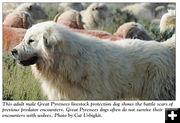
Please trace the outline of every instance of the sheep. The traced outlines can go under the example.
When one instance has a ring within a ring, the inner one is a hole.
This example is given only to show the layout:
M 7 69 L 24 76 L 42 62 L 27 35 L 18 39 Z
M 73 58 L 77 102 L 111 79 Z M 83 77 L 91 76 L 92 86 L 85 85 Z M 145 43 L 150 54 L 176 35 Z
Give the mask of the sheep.
M 81 20 L 81 16 L 78 11 L 72 10 L 68 10 L 61 14 L 60 13 L 55 16 L 54 21 L 60 24 L 66 25 L 68 27 L 72 30 L 76 32 L 88 34 L 101 38 L 112 38 L 112 40 L 118 39 L 117 40 L 121 38 L 116 38 L 116 36 L 114 37 L 108 37 L 113 34 L 107 33 L 109 32 L 94 30 L 84 30 L 82 21 Z
M 80 3 L 60 3 L 59 5 L 61 10 L 62 9 L 65 11 L 69 10 L 73 10 L 80 11 L 84 9 L 83 5 Z
M 33 19 L 37 20 L 40 19 L 46 19 L 48 16 L 47 15 L 38 3 L 26 3 L 22 4 L 18 7 L 15 9 L 18 11 L 26 11 L 30 13 Z
M 164 14 L 168 12 L 169 9 L 175 10 L 176 9 L 175 4 L 167 4 L 165 5 L 161 5 L 156 7 L 155 10 L 155 18 L 156 18 L 160 19 Z
M 21 42 L 24 37 L 25 33 L 26 33 L 26 29 L 21 28 L 17 28 L 5 26 L 3 24 L 3 47 L 8 53 L 9 49 L 10 49 L 12 48 Z
M 158 5 L 157 4 L 147 3 L 139 3 L 135 4 L 129 5 L 121 9 L 123 11 L 129 11 L 133 13 L 136 17 L 140 19 L 151 20 L 153 19 L 154 11 L 153 12 L 154 8 Z
M 176 11 L 174 10 L 168 10 L 168 12 L 162 16 L 160 23 L 160 32 L 163 33 L 169 28 L 171 28 L 175 27 L 176 19 Z
M 29 13 L 30 13 L 30 14 L 34 20 L 42 19 L 46 19 L 48 16 L 47 15 L 38 3 L 25 3 L 21 4 L 14 10 L 19 11 L 25 11 Z M 11 12 L 13 12 L 13 10 L 11 10 L 3 12 L 3 18 L 8 14 Z
M 83 29 L 83 27 L 77 25 L 76 21 L 66 20 L 66 17 L 70 17 L 68 16 L 59 16 L 60 19 L 57 20 L 57 22 L 55 17 L 54 21 L 60 24 L 62 24 L 68 27 L 73 31 L 76 32 L 90 35 L 104 39 L 109 39 L 113 41 L 115 40 L 119 40 L 122 38 L 118 36 L 113 36 L 113 35 L 107 32 L 98 30 L 87 30 Z M 63 20 L 64 18 L 62 17 L 65 17 L 65 20 Z
M 78 12 L 74 10 L 70 10 L 65 12 L 60 15 L 61 14 L 56 15 L 56 18 L 55 16 L 54 21 L 60 24 L 66 25 L 68 27 L 75 32 L 88 34 L 97 37 L 104 39 L 109 39 L 114 41 L 115 40 L 119 40 L 123 38 L 136 38 L 144 40 L 152 40 L 151 35 L 150 37 L 146 31 L 143 26 L 137 23 L 132 22 L 126 23 L 119 27 L 118 31 L 113 35 L 109 33 L 104 31 L 94 30 L 84 30 L 82 26 L 81 18 L 80 17 L 79 12 Z
M 15 11 L 7 15 L 3 23 L 3 25 L 13 27 L 19 28 L 23 28 L 27 29 L 31 27 L 34 22 L 33 21 L 30 14 L 28 12 L 22 11 Z
M 110 21 L 108 19 L 111 15 L 112 17 L 112 13 L 109 7 L 104 3 L 92 3 L 87 9 L 80 12 L 80 13 L 82 17 L 82 22 L 84 23 L 83 26 L 86 29 L 94 29 L 98 28 L 101 24 L 105 24 L 106 27 L 108 25 Z
M 133 22 L 130 22 L 126 23 L 120 26 L 118 29 L 114 34 L 114 35 L 124 38 L 138 39 L 145 40 L 152 40 L 152 38 L 147 32 L 141 24 Z
M 94 30 L 84 30 L 83 26 L 82 25 L 81 16 L 78 11 L 72 10 L 68 10 L 61 14 L 60 13 L 55 16 L 54 21 L 60 24 L 67 25 L 65 26 L 69 27 L 72 31 L 80 33 L 87 34 L 97 37 L 104 39 L 109 39 L 115 41 L 113 40 L 118 40 L 122 39 L 121 37 L 117 36 L 113 36 L 113 35 L 109 33 L 104 31 Z
M 74 10 L 67 10 L 69 11 L 65 11 L 65 12 L 61 14 L 62 13 L 57 14 L 54 19 L 55 22 L 63 24 L 71 28 L 74 28 L 83 29 L 83 24 L 81 20 L 81 16 L 79 12 Z

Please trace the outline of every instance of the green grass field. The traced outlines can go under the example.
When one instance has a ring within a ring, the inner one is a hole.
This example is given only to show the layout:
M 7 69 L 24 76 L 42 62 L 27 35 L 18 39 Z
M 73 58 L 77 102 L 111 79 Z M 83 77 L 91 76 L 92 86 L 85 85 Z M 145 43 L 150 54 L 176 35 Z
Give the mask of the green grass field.
M 39 83 L 37 82 L 31 72 L 30 67 L 24 67 L 19 65 L 14 61 L 10 55 L 5 52 L 3 54 L 3 100 L 40 100 L 45 99 L 42 95 L 42 94 Z
M 30 67 L 24 67 L 17 64 L 13 59 L 11 55 L 5 51 L 3 51 L 3 100 L 45 100 L 46 98 L 47 97 L 43 97 L 39 82 L 35 79 L 31 72 L 31 71 Z M 116 9 L 113 12 L 112 22 L 110 26 L 108 27 L 103 27 L 103 26 L 99 29 L 113 33 L 117 30 L 119 26 L 126 22 L 130 21 L 134 21 L 138 22 L 143 25 L 148 32 L 152 37 L 154 39 L 158 39 L 158 41 L 163 41 L 169 38 L 173 33 L 174 32 L 169 32 L 164 35 L 160 35 L 159 29 L 159 25 L 153 25 L 148 21 L 143 20 L 139 20 L 136 18 L 130 13 L 126 12 L 122 13 L 120 10 Z M 43 10 L 44 8 L 47 14 L 48 12 L 49 18 L 46 20 L 52 20 L 53 18 L 57 13 L 57 9 L 52 7 L 54 6 L 45 5 L 44 3 L 43 8 Z

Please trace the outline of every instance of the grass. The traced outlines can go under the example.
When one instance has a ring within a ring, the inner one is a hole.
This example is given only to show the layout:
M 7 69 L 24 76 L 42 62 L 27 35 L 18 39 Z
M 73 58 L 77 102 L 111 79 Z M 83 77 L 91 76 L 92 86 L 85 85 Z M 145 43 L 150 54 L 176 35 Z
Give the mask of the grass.
M 31 72 L 30 67 L 24 67 L 19 65 L 13 60 L 11 55 L 5 51 L 3 51 L 3 100 L 45 100 L 46 98 L 47 97 L 43 97 L 39 82 L 35 79 Z M 167 32 L 163 34 L 160 34 L 159 27 L 159 25 L 155 24 L 150 24 L 152 23 L 147 20 L 138 20 L 135 16 L 128 12 L 122 12 L 118 9 L 115 9 L 111 12 L 113 12 L 112 22 L 109 27 L 104 27 L 103 25 L 98 29 L 103 30 L 109 32 L 113 34 L 117 30 L 119 26 L 126 22 L 133 21 L 137 22 L 143 25 L 147 31 L 152 37 L 154 39 L 158 41 L 164 41 L 171 37 L 175 30 L 173 28 L 173 32 L 172 30 L 165 31 Z M 54 5 L 50 4 L 42 4 L 42 6 L 45 11 L 48 15 L 50 17 L 46 20 L 53 20 L 54 16 L 59 12 L 57 8 L 58 7 L 55 3 Z
M 42 94 L 39 83 L 36 81 L 31 72 L 30 67 L 23 67 L 17 64 L 12 58 L 5 50 L 3 53 L 3 100 L 41 100 L 45 99 L 42 95 Z

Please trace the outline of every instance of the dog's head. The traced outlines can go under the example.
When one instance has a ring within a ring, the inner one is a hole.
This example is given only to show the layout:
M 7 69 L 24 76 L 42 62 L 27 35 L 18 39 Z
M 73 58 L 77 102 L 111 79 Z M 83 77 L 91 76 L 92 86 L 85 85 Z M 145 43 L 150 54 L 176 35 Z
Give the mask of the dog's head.
M 52 30 L 52 28 L 56 28 L 56 24 L 53 22 L 46 22 L 39 24 L 35 25 L 29 29 L 27 31 L 24 37 L 24 38 L 21 43 L 12 49 L 11 52 L 13 56 L 13 58 L 19 61 L 19 65 L 20 64 L 24 66 L 32 65 L 36 63 L 38 63 L 36 62 L 44 57 L 48 57 L 48 50 L 54 50 L 53 45 L 56 40 L 56 35 L 55 33 L 52 37 L 52 33 L 54 33 Z

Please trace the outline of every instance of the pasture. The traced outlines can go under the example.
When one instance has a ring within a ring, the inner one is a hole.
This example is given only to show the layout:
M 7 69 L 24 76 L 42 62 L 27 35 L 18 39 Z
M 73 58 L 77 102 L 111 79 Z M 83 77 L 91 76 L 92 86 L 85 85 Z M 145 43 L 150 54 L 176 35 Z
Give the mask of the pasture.
M 11 53 L 6 51 L 7 50 L 3 50 L 3 86 L 3 100 L 44 100 L 47 98 L 43 96 L 40 86 L 40 83 L 34 77 L 31 72 L 31 68 L 29 67 L 24 67 L 17 64 L 17 63 L 12 57 Z M 109 32 L 113 34 L 118 28 L 118 27 L 126 22 L 134 21 L 139 23 L 143 25 L 147 31 L 150 36 L 154 39 L 152 40 L 162 41 L 166 40 L 171 37 L 175 30 L 176 29 L 166 31 L 164 34 L 160 34 L 159 28 L 159 24 L 155 23 L 153 23 L 149 20 L 143 20 L 139 19 L 131 13 L 127 11 L 123 12 L 118 8 L 116 4 L 113 4 L 117 7 L 112 7 L 113 6 L 112 4 L 110 8 L 111 8 L 113 15 L 111 19 L 111 21 L 110 26 L 106 27 L 102 25 L 99 29 L 99 30 L 103 30 Z M 48 20 L 53 20 L 53 19 L 58 12 L 64 12 L 57 9 L 57 4 L 53 3 L 54 4 L 48 4 L 44 3 L 43 2 L 42 7 L 45 11 L 49 17 L 45 20 L 38 20 L 38 22 L 36 23 Z M 129 4 L 125 4 L 123 5 L 127 5 Z

